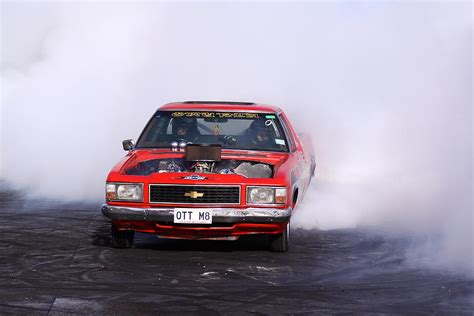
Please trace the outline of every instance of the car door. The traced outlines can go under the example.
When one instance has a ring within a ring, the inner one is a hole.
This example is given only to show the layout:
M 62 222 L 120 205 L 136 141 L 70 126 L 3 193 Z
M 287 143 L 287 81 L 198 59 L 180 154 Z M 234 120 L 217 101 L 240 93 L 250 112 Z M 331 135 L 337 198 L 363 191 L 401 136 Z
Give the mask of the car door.
M 294 164 L 293 162 L 291 173 L 291 185 L 293 192 L 298 189 L 299 193 L 299 197 L 302 197 L 307 187 L 307 177 L 306 159 L 304 154 L 303 149 L 283 112 L 277 114 L 286 135 L 287 140 L 289 144 L 290 153 L 293 158 Z

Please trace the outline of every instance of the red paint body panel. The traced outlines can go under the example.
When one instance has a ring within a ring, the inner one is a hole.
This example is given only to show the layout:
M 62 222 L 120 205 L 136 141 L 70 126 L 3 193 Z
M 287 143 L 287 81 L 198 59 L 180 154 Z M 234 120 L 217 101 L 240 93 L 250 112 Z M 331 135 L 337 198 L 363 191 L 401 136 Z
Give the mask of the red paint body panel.
M 236 223 L 226 226 L 199 227 L 170 225 L 149 221 L 123 221 L 119 220 L 114 222 L 119 229 L 128 230 L 133 230 L 139 232 L 156 234 L 161 237 L 174 237 L 190 239 L 211 238 L 246 235 L 251 234 L 279 234 L 285 230 L 287 223 L 273 223 L 269 224 L 249 223 Z
M 164 204 L 150 203 L 149 198 L 149 184 L 235 185 L 241 185 L 241 199 L 239 204 L 233 205 L 222 205 L 218 207 L 230 207 L 244 210 L 249 207 L 256 208 L 268 208 L 269 206 L 246 205 L 246 187 L 257 185 L 287 187 L 287 205 L 270 205 L 276 209 L 295 209 L 297 191 L 298 201 L 302 199 L 308 187 L 315 167 L 313 150 L 310 142 L 306 144 L 298 137 L 286 116 L 281 109 L 275 106 L 265 105 L 194 104 L 176 103 L 163 105 L 159 110 L 187 111 L 191 110 L 204 111 L 262 112 L 276 114 L 280 120 L 285 120 L 288 127 L 287 136 L 294 139 L 294 146 L 290 152 L 275 152 L 248 150 L 222 150 L 222 159 L 233 159 L 260 162 L 272 165 L 274 172 L 272 178 L 248 178 L 235 174 L 219 174 L 209 173 L 203 174 L 207 179 L 198 183 L 193 180 L 184 180 L 183 176 L 197 174 L 192 172 L 166 173 L 153 173 L 147 176 L 126 174 L 125 170 L 142 162 L 155 159 L 184 158 L 184 153 L 165 148 L 147 149 L 136 149 L 131 151 L 118 163 L 114 166 L 107 178 L 107 182 L 134 183 L 143 183 L 143 202 L 106 202 L 111 206 L 141 208 L 147 209 L 169 207 L 192 208 L 209 207 L 217 207 L 216 205 L 196 204 Z M 249 234 L 279 234 L 286 228 L 287 222 L 281 223 L 235 223 L 221 227 L 203 225 L 199 227 L 192 225 L 171 225 L 151 221 L 121 220 L 113 219 L 114 223 L 118 229 L 129 230 L 156 234 L 162 236 L 190 238 L 237 236 Z
M 192 110 L 201 111 L 221 111 L 244 112 L 251 112 L 272 113 L 276 113 L 281 110 L 279 107 L 271 105 L 257 104 L 247 105 L 225 104 L 203 103 L 195 104 L 197 103 L 188 104 L 181 102 L 177 102 L 173 103 L 169 103 L 160 107 L 159 110 L 174 111 L 188 111 Z

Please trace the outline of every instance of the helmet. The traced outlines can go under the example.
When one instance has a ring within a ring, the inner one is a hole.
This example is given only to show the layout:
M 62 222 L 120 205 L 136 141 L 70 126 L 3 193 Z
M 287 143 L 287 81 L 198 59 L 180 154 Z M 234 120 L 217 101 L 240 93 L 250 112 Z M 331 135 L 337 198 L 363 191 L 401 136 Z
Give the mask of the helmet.
M 189 138 L 193 135 L 197 134 L 197 123 L 196 118 L 190 117 L 180 117 L 178 118 L 174 118 L 172 122 L 172 131 L 173 135 L 175 135 L 181 138 Z
M 263 120 L 255 120 L 250 126 L 249 131 L 249 135 L 252 141 L 257 144 L 267 143 L 271 143 L 274 138 L 274 130 L 272 124 L 267 125 L 267 121 Z

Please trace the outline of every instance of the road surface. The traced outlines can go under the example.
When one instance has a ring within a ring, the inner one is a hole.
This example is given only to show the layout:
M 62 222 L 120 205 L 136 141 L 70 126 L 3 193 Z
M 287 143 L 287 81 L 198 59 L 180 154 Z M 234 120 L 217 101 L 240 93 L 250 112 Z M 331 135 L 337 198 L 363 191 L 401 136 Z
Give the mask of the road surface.
M 16 315 L 111 314 L 118 315 L 172 313 L 202 313 L 207 315 L 231 313 L 281 314 L 289 313 L 326 314 L 355 312 L 362 313 L 462 314 L 471 315 L 474 310 L 474 281 L 464 276 L 451 273 L 424 269 L 405 261 L 404 256 L 407 243 L 401 239 L 384 237 L 372 231 L 352 230 L 318 231 L 292 230 L 291 250 L 287 253 L 272 253 L 267 251 L 264 238 L 242 238 L 238 241 L 196 241 L 166 240 L 143 234 L 137 234 L 135 247 L 131 249 L 115 249 L 111 247 L 109 221 L 100 214 L 99 203 L 83 204 L 26 199 L 17 193 L 3 190 L 0 195 L 0 315 Z

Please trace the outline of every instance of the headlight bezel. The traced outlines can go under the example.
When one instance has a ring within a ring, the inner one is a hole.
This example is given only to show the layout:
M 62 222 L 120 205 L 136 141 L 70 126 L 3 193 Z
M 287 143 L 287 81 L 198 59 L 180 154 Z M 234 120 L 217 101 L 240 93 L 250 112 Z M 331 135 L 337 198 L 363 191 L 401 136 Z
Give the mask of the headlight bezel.
M 288 191 L 286 187 L 280 186 L 274 186 L 256 185 L 246 186 L 246 203 L 247 205 L 258 206 L 282 206 L 286 205 L 288 196 Z M 251 191 L 256 189 L 263 189 L 267 190 L 269 189 L 273 191 L 273 198 L 272 202 L 267 203 L 263 202 L 253 202 L 251 199 Z M 277 202 L 277 190 L 280 191 L 280 197 L 283 190 L 284 193 L 284 201 L 282 202 Z
M 124 182 L 106 182 L 105 190 L 106 196 L 106 201 L 109 202 L 144 202 L 144 183 Z M 139 197 L 137 199 L 123 198 L 119 198 L 118 195 L 118 191 L 120 186 L 138 186 L 140 191 Z M 109 187 L 110 189 L 112 185 L 114 188 L 114 195 L 109 195 L 109 193 L 112 193 L 112 190 L 109 191 Z

